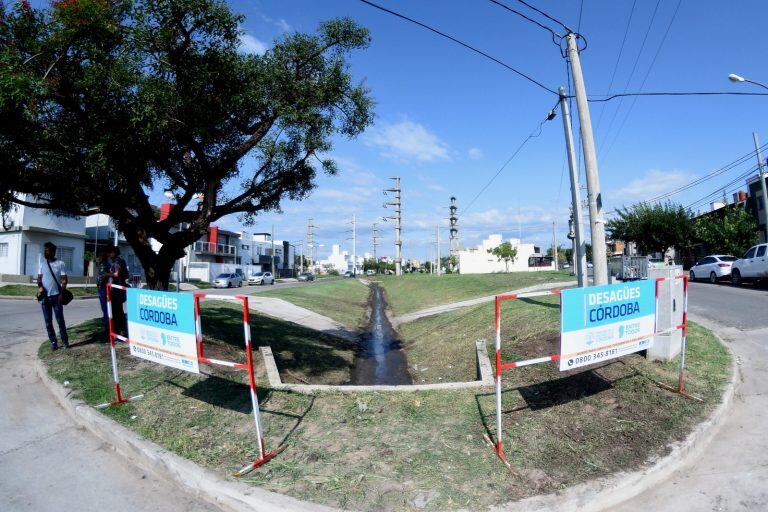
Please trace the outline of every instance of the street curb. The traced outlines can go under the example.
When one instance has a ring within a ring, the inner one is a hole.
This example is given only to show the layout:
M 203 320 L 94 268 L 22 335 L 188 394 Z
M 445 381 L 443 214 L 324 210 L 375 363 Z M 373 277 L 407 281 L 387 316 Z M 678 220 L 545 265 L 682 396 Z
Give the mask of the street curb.
M 281 512 L 285 510 L 301 510 L 311 512 L 330 512 L 338 509 L 303 501 L 256 487 L 229 480 L 144 439 L 81 401 L 68 398 L 70 391 L 49 376 L 45 364 L 37 358 L 35 368 L 42 382 L 63 408 L 76 421 L 138 467 L 172 483 L 186 488 L 196 497 L 230 511 L 246 511 Z M 628 473 L 624 472 L 586 482 L 558 492 L 491 507 L 490 511 L 507 512 L 537 511 L 558 512 L 596 512 L 612 510 L 622 503 L 661 483 L 691 459 L 700 454 L 715 436 L 725 421 L 740 382 L 736 357 L 711 322 L 706 322 L 706 326 L 726 348 L 731 356 L 731 376 L 720 403 L 708 418 L 699 423 L 684 440 L 673 444 L 669 454 L 653 462 L 652 466 Z
M 558 492 L 529 498 L 492 507 L 489 511 L 504 512 L 535 512 L 539 511 L 556 512 L 607 512 L 615 509 L 621 504 L 662 483 L 685 464 L 703 452 L 718 432 L 726 420 L 735 395 L 741 382 L 736 357 L 721 335 L 715 330 L 720 326 L 705 321 L 706 326 L 731 355 L 731 375 L 720 403 L 708 417 L 694 427 L 685 439 L 672 444 L 669 454 L 653 461 L 650 466 L 633 472 L 623 472 L 589 481 Z M 697 322 L 695 318 L 688 317 Z
M 4 295 L 0 295 L 0 299 L 9 300 L 36 300 L 36 296 L 22 296 Z M 86 295 L 82 296 L 73 297 L 73 300 L 91 299 L 98 298 L 98 295 Z
M 51 393 L 63 409 L 81 426 L 85 428 L 107 444 L 114 447 L 115 451 L 143 470 L 150 472 L 164 480 L 187 489 L 191 495 L 228 511 L 240 512 L 257 510 L 261 512 L 283 512 L 287 510 L 301 510 L 311 512 L 330 512 L 336 510 L 322 505 L 302 501 L 280 494 L 226 479 L 210 470 L 204 468 L 165 449 L 150 441 L 140 438 L 137 434 L 98 412 L 80 400 L 68 398 L 70 391 L 49 376 L 45 365 L 41 360 L 35 359 L 35 368 L 43 384 Z

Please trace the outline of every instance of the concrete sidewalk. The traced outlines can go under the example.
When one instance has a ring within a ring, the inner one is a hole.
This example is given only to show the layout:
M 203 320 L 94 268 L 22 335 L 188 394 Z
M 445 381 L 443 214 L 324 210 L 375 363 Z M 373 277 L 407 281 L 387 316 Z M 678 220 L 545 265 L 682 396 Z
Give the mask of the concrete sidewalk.
M 332 319 L 291 303 L 282 299 L 266 297 L 259 295 L 250 295 L 249 300 L 250 308 L 267 315 L 290 322 L 331 335 L 354 341 L 358 341 L 359 333 Z
M 440 305 L 405 314 L 394 318 L 396 324 L 400 324 L 410 322 L 425 317 L 488 302 L 493 302 L 497 294 L 477 298 Z M 507 292 L 499 292 L 502 293 L 522 293 L 549 290 L 575 286 L 576 281 L 561 281 L 531 286 Z

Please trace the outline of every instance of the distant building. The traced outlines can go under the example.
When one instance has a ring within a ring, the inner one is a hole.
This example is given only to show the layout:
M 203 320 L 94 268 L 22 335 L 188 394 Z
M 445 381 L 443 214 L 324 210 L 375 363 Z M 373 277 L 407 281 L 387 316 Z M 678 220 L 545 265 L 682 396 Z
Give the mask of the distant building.
M 766 202 L 763 196 L 759 175 L 756 175 L 746 180 L 748 190 L 746 194 L 746 209 L 755 219 L 758 225 L 759 237 L 759 241 L 762 243 L 766 242 L 765 235 L 768 209 L 766 207 Z M 768 183 L 768 174 L 764 178 Z M 742 191 L 738 194 L 744 194 Z
M 72 276 L 83 276 L 86 231 L 84 217 L 63 216 L 57 215 L 47 210 L 19 205 L 15 205 L 3 218 L 0 228 L 0 274 L 19 276 L 20 281 L 29 281 L 21 276 L 37 276 L 43 252 L 43 244 L 49 241 L 57 245 L 57 257 L 65 263 L 68 274 Z M 18 199 L 35 202 L 37 197 L 20 194 Z
M 504 241 L 501 234 L 492 234 L 479 245 L 473 248 L 458 251 L 458 265 L 460 273 L 465 274 L 492 273 L 510 271 L 529 271 L 554 270 L 554 262 L 540 254 L 538 248 L 533 244 L 523 244 L 518 238 L 511 238 L 507 240 L 518 250 L 515 260 L 507 265 L 488 251 L 500 246 Z

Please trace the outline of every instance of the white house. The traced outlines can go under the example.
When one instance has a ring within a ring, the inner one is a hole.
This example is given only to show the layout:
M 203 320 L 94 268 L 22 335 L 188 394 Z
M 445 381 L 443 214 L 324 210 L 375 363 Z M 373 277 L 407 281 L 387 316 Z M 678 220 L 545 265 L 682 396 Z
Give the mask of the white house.
M 525 271 L 554 270 L 554 262 L 542 266 L 538 249 L 532 244 L 523 244 L 520 239 L 514 238 L 508 239 L 512 246 L 517 249 L 516 259 L 507 266 L 504 261 L 499 259 L 488 251 L 500 246 L 504 241 L 501 234 L 492 234 L 479 245 L 473 248 L 458 251 L 458 257 L 459 273 L 464 274 L 491 273 L 508 271 L 512 272 Z
M 23 276 L 37 276 L 43 252 L 43 243 L 50 241 L 57 246 L 57 257 L 64 261 L 69 275 L 74 277 L 83 276 L 85 239 L 85 221 L 83 217 L 58 216 L 46 210 L 16 205 L 3 218 L 0 227 L 0 274 Z M 36 198 L 21 194 L 18 199 L 34 202 Z

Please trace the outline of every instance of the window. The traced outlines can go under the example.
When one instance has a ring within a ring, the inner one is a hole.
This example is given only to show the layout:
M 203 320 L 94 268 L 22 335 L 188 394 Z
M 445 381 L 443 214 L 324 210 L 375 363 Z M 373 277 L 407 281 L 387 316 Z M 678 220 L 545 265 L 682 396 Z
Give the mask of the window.
M 756 251 L 756 247 L 752 247 L 754 248 L 749 249 L 745 255 L 744 254 L 744 259 L 749 259 L 754 257 Z
M 7 257 L 8 255 L 9 247 L 9 243 L 0 243 L 0 257 Z
M 56 253 L 56 257 L 64 262 L 67 271 L 71 271 L 73 268 L 73 259 L 74 247 L 58 247 Z
M 756 255 L 756 257 L 761 257 L 765 256 L 766 252 L 766 246 L 764 245 L 759 247 L 758 247 Z

